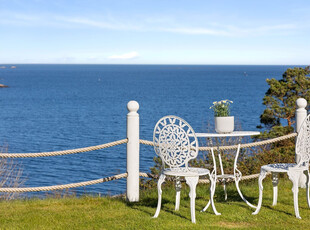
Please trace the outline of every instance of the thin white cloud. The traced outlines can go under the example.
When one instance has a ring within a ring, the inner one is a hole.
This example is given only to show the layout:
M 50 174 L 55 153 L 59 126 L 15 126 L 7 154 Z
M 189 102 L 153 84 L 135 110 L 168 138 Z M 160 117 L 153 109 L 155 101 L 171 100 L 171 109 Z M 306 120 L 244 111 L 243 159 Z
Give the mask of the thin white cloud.
M 277 33 L 283 31 L 283 32 L 287 32 L 291 30 L 297 29 L 297 26 L 293 24 L 280 24 L 278 25 L 259 26 L 257 27 L 244 28 L 234 27 L 232 26 L 228 28 L 232 34 L 239 35 L 261 35 L 273 33 Z
M 279 25 L 274 25 L 266 26 L 262 26 L 256 29 L 256 30 L 261 31 L 265 31 L 280 30 L 285 30 L 296 29 L 296 26 L 293 24 L 281 24 Z
M 70 18 L 58 17 L 59 20 L 66 22 L 77 24 L 89 26 L 94 27 L 102 28 L 106 28 L 110 29 L 115 27 L 115 26 L 105 22 L 101 21 L 96 21 L 83 18 Z
M 109 59 L 113 59 L 122 60 L 126 60 L 136 58 L 140 55 L 136 52 L 134 51 L 132 52 L 119 55 L 112 55 L 107 58 Z
M 211 26 L 216 28 L 203 28 L 187 27 L 183 27 L 177 28 L 179 27 L 171 28 L 162 28 L 159 30 L 175 33 L 187 34 L 198 35 L 204 35 L 225 36 L 234 36 L 255 35 L 260 35 L 278 31 L 286 31 L 296 29 L 298 28 L 293 24 L 284 24 L 280 25 L 277 25 L 263 26 L 248 28 L 244 28 L 233 26 L 219 25 L 213 26 L 215 25 Z
M 11 13 L 9 14 L 5 12 L 0 11 L 0 24 L 4 25 L 8 25 L 12 26 L 17 25 L 25 26 L 34 24 L 35 23 L 40 20 L 40 18 L 36 16 L 25 14 L 15 13 Z
M 231 34 L 230 33 L 226 31 L 220 30 L 211 29 L 205 28 L 163 28 L 159 30 L 170 32 L 186 34 L 207 35 L 222 35 L 226 36 Z
M 94 20 L 86 18 L 74 17 L 62 17 L 56 16 L 55 18 L 60 21 L 62 21 L 66 23 L 70 23 L 75 25 L 79 25 L 93 27 L 104 29 L 121 30 L 138 30 L 141 28 L 140 27 L 132 25 L 132 24 L 125 23 L 113 21 L 112 22 L 108 20 Z
M 34 26 L 75 28 L 82 27 L 92 27 L 102 29 L 124 31 L 157 32 L 164 32 L 194 35 L 224 36 L 258 36 L 284 32 L 287 33 L 296 29 L 300 29 L 304 27 L 310 27 L 303 25 L 288 24 L 264 25 L 249 26 L 233 25 L 226 25 L 215 23 L 211 23 L 201 26 L 193 24 L 194 25 L 185 25 L 170 18 L 162 18 L 156 20 L 151 18 L 147 18 L 144 20 L 130 19 L 126 21 L 123 19 L 117 19 L 109 17 L 92 18 L 88 17 L 74 17 L 49 14 L 42 14 L 32 15 L 10 12 L 4 12 L 0 11 L 0 25 L 9 25 Z

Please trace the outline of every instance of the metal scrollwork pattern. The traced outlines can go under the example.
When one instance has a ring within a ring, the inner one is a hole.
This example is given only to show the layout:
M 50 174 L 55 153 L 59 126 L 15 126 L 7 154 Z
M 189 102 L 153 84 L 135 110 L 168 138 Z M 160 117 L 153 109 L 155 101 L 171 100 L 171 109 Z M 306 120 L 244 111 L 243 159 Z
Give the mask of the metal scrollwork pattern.
M 310 115 L 308 115 L 304 121 L 298 134 L 296 145 L 296 154 L 300 155 L 301 161 L 299 165 L 304 165 L 309 163 L 310 155 Z
M 197 138 L 193 129 L 187 122 L 180 118 L 175 116 L 167 116 L 160 119 L 157 123 L 154 129 L 153 137 L 154 147 L 156 154 L 161 157 L 162 161 L 171 168 L 179 168 L 185 166 L 182 170 L 187 170 L 188 165 L 188 161 L 197 157 L 198 151 L 198 143 Z

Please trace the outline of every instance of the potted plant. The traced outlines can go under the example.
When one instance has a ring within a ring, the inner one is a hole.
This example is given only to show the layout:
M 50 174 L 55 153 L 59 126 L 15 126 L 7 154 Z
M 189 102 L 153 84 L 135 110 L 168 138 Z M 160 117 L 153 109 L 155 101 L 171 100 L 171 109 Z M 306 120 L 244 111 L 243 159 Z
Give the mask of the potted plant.
M 226 100 L 220 100 L 222 101 L 217 101 L 213 102 L 213 105 L 209 108 L 212 109 L 214 111 L 215 123 L 215 131 L 218 133 L 229 133 L 234 131 L 234 116 L 230 116 L 230 106 L 233 102 L 234 101 Z

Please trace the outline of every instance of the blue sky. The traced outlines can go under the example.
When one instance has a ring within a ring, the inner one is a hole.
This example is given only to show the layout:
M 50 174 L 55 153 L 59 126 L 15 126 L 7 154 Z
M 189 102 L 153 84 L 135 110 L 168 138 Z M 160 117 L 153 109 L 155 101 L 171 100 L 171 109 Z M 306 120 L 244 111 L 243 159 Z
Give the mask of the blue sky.
M 153 0 L 129 0 L 125 1 L 117 0 L 91 0 L 75 1 L 55 0 L 51 1 L 43 0 L 0 0 L 0 63 L 4 64 L 33 63 L 56 63 L 73 64 L 77 63 L 94 64 L 249 64 L 310 65 L 310 1 L 262 0 L 258 1 L 222 0 L 215 1 L 207 0 Z

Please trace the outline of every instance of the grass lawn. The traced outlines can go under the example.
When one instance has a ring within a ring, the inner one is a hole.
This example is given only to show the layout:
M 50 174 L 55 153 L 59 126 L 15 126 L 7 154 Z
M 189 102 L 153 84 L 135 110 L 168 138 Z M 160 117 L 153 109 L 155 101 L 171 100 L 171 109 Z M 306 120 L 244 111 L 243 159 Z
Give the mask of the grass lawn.
M 264 194 L 263 205 L 259 214 L 255 216 L 252 215 L 253 209 L 248 206 L 241 200 L 233 184 L 228 185 L 228 200 L 224 202 L 224 193 L 222 187 L 218 185 L 215 198 L 217 210 L 223 214 L 220 216 L 215 216 L 210 207 L 206 212 L 202 213 L 200 211 L 208 201 L 208 193 L 209 185 L 200 185 L 197 187 L 196 208 L 196 224 L 192 224 L 190 218 L 190 211 L 188 194 L 189 190 L 187 186 L 183 185 L 181 200 L 180 211 L 174 211 L 175 191 L 170 187 L 163 188 L 163 202 L 162 209 L 158 218 L 156 219 L 151 218 L 155 213 L 157 202 L 157 190 L 155 189 L 141 192 L 141 201 L 137 203 L 128 203 L 120 198 L 96 197 L 90 196 L 56 199 L 54 198 L 7 201 L 0 202 L 0 229 L 228 229 L 232 228 L 271 229 L 310 229 L 310 209 L 308 209 L 306 201 L 305 189 L 299 189 L 299 202 L 300 212 L 302 220 L 295 218 L 292 193 L 291 189 L 292 185 L 290 181 L 286 178 L 280 178 L 279 187 L 278 205 L 273 207 L 272 205 L 272 184 L 270 178 L 266 178 L 264 185 Z M 248 200 L 256 205 L 258 200 L 258 189 L 257 180 L 249 182 L 241 182 L 241 189 Z M 108 186 L 107 183 L 102 186 Z

